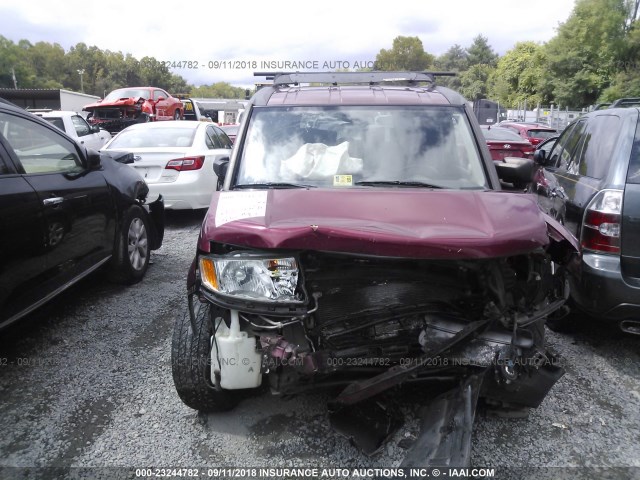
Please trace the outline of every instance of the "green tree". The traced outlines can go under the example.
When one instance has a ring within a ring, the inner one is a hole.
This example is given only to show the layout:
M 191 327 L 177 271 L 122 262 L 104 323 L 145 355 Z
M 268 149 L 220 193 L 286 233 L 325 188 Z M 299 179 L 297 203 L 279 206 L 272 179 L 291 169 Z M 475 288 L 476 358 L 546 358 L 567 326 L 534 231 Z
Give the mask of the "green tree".
M 460 83 L 461 81 L 460 93 L 468 100 L 473 101 L 488 97 L 489 89 L 489 82 L 493 72 L 494 68 L 487 64 L 476 64 L 460 74 Z
M 629 16 L 629 8 L 626 0 L 577 0 L 574 9 L 566 22 L 560 25 L 557 35 L 546 44 L 547 72 L 543 80 L 542 89 L 549 92 L 558 104 L 575 108 L 583 107 L 593 104 L 610 84 L 610 80 L 615 73 L 617 64 L 625 50 L 626 23 Z
M 459 73 L 465 71 L 468 67 L 468 55 L 466 50 L 458 44 L 456 44 L 451 47 L 443 54 L 439 56 L 435 59 L 435 70 L 439 71 Z M 461 89 L 461 83 L 459 75 L 452 77 L 444 77 L 438 78 L 438 84 L 457 90 Z
M 65 52 L 63 47 L 57 43 L 53 44 L 45 42 L 38 42 L 30 48 L 28 55 L 29 61 L 34 71 L 34 83 L 37 88 L 62 88 L 61 80 L 64 76 L 65 56 Z
M 394 39 L 392 48 L 388 50 L 382 48 L 377 55 L 375 61 L 375 70 L 395 71 L 397 70 L 420 71 L 428 69 L 434 63 L 434 56 L 426 52 L 423 47 L 422 41 L 417 37 L 398 36 Z
M 493 51 L 492 47 L 488 44 L 488 38 L 480 34 L 474 38 L 471 46 L 467 48 L 467 61 L 469 66 L 478 65 L 488 65 L 491 67 L 495 67 L 498 61 L 499 55 Z
M 34 88 L 34 84 L 35 74 L 33 68 L 30 64 L 27 53 L 30 43 L 25 40 L 17 44 L 10 40 L 0 35 L 0 87 L 13 88 L 17 85 L 18 88 Z
M 239 99 L 245 99 L 245 89 L 240 87 L 234 87 L 226 82 L 218 82 L 211 85 L 207 85 L 196 87 L 191 89 L 191 96 L 195 97 L 214 98 Z
M 515 106 L 517 103 L 526 101 L 528 105 L 533 106 L 539 102 L 544 103 L 548 100 L 541 84 L 541 79 L 545 77 L 546 55 L 544 47 L 533 42 L 518 42 L 514 47 L 499 59 L 490 90 L 490 97 L 505 105 Z

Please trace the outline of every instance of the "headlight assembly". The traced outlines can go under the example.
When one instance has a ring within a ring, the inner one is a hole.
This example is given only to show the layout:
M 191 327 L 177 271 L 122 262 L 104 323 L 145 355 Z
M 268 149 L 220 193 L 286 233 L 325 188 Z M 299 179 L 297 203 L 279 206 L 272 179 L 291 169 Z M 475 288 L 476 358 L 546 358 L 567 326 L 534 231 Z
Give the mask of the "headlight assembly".
M 297 260 L 292 257 L 281 257 L 251 254 L 237 254 L 233 256 L 212 256 L 204 255 L 199 258 L 199 262 L 202 284 L 208 289 L 219 294 L 261 301 L 288 302 L 302 302 L 296 291 L 299 275 Z

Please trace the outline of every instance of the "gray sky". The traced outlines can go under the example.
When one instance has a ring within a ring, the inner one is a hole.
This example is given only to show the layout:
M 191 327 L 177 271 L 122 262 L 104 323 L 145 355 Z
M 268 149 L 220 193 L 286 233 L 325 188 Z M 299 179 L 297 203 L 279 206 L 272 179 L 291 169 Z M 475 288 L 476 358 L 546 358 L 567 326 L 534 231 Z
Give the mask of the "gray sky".
M 525 2 L 510 0 L 421 0 L 393 0 L 389 2 L 374 2 L 370 0 L 334 0 L 290 2 L 186 0 L 168 3 L 144 0 L 130 1 L 56 0 L 0 0 L 0 34 L 16 42 L 21 39 L 57 43 L 66 49 L 80 42 L 106 50 L 128 52 L 137 58 L 151 56 L 160 61 L 191 61 L 198 69 L 171 69 L 192 84 L 199 85 L 223 81 L 242 87 L 254 84 L 253 71 L 281 69 L 282 62 L 304 62 L 304 69 L 334 67 L 353 67 L 372 63 L 381 48 L 390 48 L 396 35 L 418 36 L 429 54 L 440 55 L 455 43 L 467 48 L 476 35 L 483 34 L 497 53 L 503 54 L 519 41 L 545 42 L 554 36 L 558 24 L 567 20 L 575 0 L 540 0 Z

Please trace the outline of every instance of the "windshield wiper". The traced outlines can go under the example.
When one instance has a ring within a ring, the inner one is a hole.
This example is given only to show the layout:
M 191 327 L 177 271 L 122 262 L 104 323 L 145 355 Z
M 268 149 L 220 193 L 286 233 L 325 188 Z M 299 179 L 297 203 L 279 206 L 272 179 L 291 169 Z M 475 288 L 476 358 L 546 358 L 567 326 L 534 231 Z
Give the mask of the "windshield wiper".
M 367 186 L 396 186 L 419 187 L 441 189 L 447 187 L 416 181 L 402 181 L 397 180 L 393 181 L 361 181 L 355 182 L 356 185 Z
M 285 189 L 288 188 L 316 188 L 315 186 L 311 185 L 291 183 L 279 182 L 267 182 L 265 183 L 239 184 L 233 186 L 233 189 L 249 189 L 253 188 L 257 189 L 264 188 Z

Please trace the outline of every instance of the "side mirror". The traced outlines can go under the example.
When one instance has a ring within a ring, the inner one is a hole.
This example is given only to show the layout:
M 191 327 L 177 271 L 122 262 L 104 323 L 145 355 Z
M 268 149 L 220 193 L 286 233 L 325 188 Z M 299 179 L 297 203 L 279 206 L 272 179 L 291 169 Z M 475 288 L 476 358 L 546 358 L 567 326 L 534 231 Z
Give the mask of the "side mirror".
M 535 170 L 534 162 L 530 159 L 510 157 L 503 160 L 505 161 L 494 161 L 499 179 L 504 182 L 512 184 L 517 188 L 523 187 L 532 181 Z
M 108 156 L 115 161 L 119 163 L 126 164 L 134 164 L 134 154 L 129 152 L 112 151 L 106 150 L 102 153 Z
M 546 152 L 544 149 L 539 149 L 534 152 L 534 154 L 533 159 L 535 163 L 541 166 L 546 166 L 547 163 Z
M 93 149 L 87 149 L 87 168 L 90 170 L 98 170 L 101 166 L 101 156 L 99 152 Z
M 93 133 L 99 133 L 100 131 L 100 130 L 99 126 L 95 125 L 90 125 L 90 132 Z
M 218 190 L 224 182 L 226 176 L 229 163 L 229 157 L 221 157 L 215 159 L 213 165 L 213 169 L 218 178 Z

